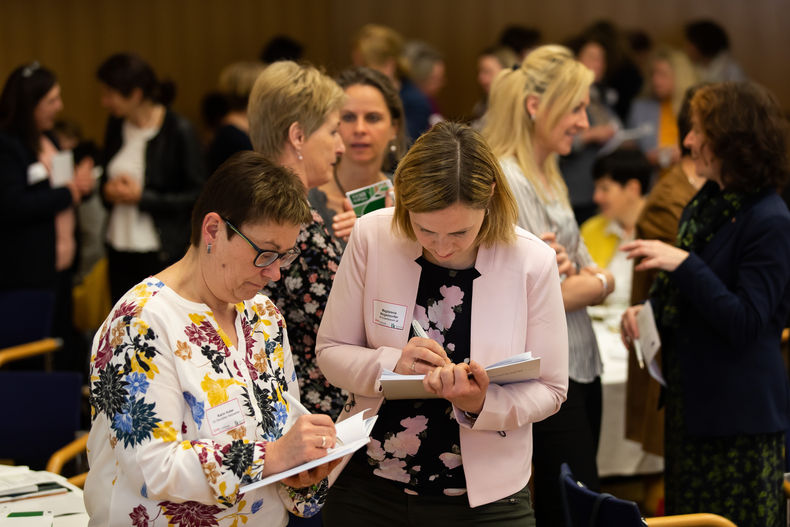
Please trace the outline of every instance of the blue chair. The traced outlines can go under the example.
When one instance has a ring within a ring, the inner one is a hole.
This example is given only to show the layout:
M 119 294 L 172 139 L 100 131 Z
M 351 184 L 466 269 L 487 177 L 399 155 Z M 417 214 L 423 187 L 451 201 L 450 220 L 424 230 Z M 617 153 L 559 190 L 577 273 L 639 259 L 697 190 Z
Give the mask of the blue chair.
M 566 527 L 647 527 L 735 527 L 734 523 L 721 516 L 706 513 L 644 518 L 635 502 L 616 498 L 610 494 L 594 492 L 575 479 L 567 463 L 562 463 L 559 481 L 565 514 Z

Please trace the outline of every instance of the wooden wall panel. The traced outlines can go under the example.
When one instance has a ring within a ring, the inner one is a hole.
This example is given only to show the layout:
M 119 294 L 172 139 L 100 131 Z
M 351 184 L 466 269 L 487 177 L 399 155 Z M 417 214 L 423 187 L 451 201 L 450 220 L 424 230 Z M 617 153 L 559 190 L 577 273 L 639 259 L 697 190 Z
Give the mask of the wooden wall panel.
M 595 20 L 607 18 L 625 28 L 643 28 L 656 40 L 678 45 L 682 42 L 682 23 L 696 17 L 713 17 L 729 29 L 734 54 L 752 77 L 772 89 L 786 108 L 790 108 L 790 70 L 788 66 L 790 3 L 785 0 L 663 0 L 409 0 L 135 0 L 0 0 L 0 81 L 17 65 L 35 58 L 57 72 L 64 90 L 65 116 L 80 121 L 89 137 L 101 138 L 105 116 L 99 105 L 95 69 L 104 58 L 117 51 L 134 50 L 148 59 L 162 77 L 174 80 L 179 90 L 174 107 L 199 123 L 199 103 L 204 93 L 214 88 L 221 68 L 232 61 L 256 58 L 263 43 L 274 34 L 287 33 L 305 44 L 308 59 L 335 73 L 349 64 L 350 39 L 362 24 L 372 22 L 387 24 L 402 32 L 406 38 L 420 38 L 441 49 L 446 56 L 448 83 L 438 102 L 449 117 L 466 115 L 479 95 L 475 80 L 476 54 L 494 40 L 503 26 L 514 22 L 541 28 L 546 41 L 560 41 Z

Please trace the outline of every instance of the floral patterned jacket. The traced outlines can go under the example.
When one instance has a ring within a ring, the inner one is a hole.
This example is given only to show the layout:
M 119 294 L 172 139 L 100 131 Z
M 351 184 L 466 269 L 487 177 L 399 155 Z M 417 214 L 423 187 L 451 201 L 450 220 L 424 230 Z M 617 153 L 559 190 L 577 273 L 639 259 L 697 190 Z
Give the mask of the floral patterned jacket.
M 301 252 L 300 257 L 284 271 L 282 279 L 268 284 L 261 292 L 276 303 L 288 322 L 291 349 L 304 405 L 313 412 L 329 414 L 335 420 L 342 410 L 348 393 L 328 382 L 317 365 L 315 351 L 316 336 L 337 269 L 341 259 L 343 247 L 339 240 L 330 235 L 319 213 L 313 208 L 313 222 L 303 227 L 297 239 L 297 245 Z
M 306 489 L 293 489 L 276 483 L 241 495 L 239 488 L 262 477 L 267 443 L 281 437 L 288 412 L 282 393 L 286 390 L 299 397 L 283 318 L 270 300 L 261 294 L 237 305 L 236 329 L 239 345 L 234 348 L 206 305 L 189 301 L 152 276 L 132 289 L 118 302 L 94 339 L 91 360 L 91 391 L 92 425 L 88 446 L 88 457 L 91 468 L 85 487 L 85 501 L 92 525 L 177 526 L 183 527 L 234 526 L 245 524 L 286 525 L 288 512 L 308 516 L 317 513 L 325 498 L 326 483 Z

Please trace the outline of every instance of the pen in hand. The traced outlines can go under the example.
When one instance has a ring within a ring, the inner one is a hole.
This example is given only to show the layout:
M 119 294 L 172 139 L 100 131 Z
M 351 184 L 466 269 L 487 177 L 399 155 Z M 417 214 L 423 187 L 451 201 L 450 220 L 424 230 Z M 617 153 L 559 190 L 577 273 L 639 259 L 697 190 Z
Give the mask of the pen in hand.
M 423 338 L 429 338 L 425 331 L 419 322 L 415 318 L 412 321 L 412 327 L 416 336 Z M 470 360 L 469 358 L 465 358 L 463 362 L 468 365 Z M 470 371 L 467 376 L 468 379 L 472 379 L 473 375 Z

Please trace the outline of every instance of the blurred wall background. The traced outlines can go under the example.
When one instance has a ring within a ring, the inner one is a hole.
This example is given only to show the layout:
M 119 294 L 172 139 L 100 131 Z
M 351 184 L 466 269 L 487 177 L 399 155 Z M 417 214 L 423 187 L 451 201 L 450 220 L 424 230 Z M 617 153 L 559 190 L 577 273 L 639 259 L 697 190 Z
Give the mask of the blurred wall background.
M 682 25 L 693 18 L 713 18 L 728 30 L 733 54 L 751 78 L 771 88 L 785 108 L 790 110 L 790 1 L 784 0 L 471 0 L 117 0 L 0 0 L 0 75 L 3 83 L 14 66 L 36 59 L 56 72 L 62 85 L 65 105 L 63 116 L 81 123 L 86 136 L 101 141 L 106 115 L 99 105 L 95 70 L 102 60 L 113 52 L 133 50 L 148 60 L 162 78 L 174 80 L 179 91 L 173 107 L 200 125 L 200 99 L 215 86 L 221 67 L 237 60 L 257 58 L 264 43 L 275 34 L 286 34 L 304 43 L 307 60 L 323 65 L 332 75 L 349 64 L 350 41 L 361 24 L 373 22 L 389 25 L 408 38 L 420 38 L 444 52 L 447 65 L 447 84 L 438 100 L 446 117 L 467 116 L 479 95 L 476 79 L 476 57 L 480 50 L 494 42 L 502 28 L 510 23 L 539 27 L 546 42 L 564 40 L 595 20 L 608 19 L 623 29 L 643 29 L 657 42 L 682 45 Z

